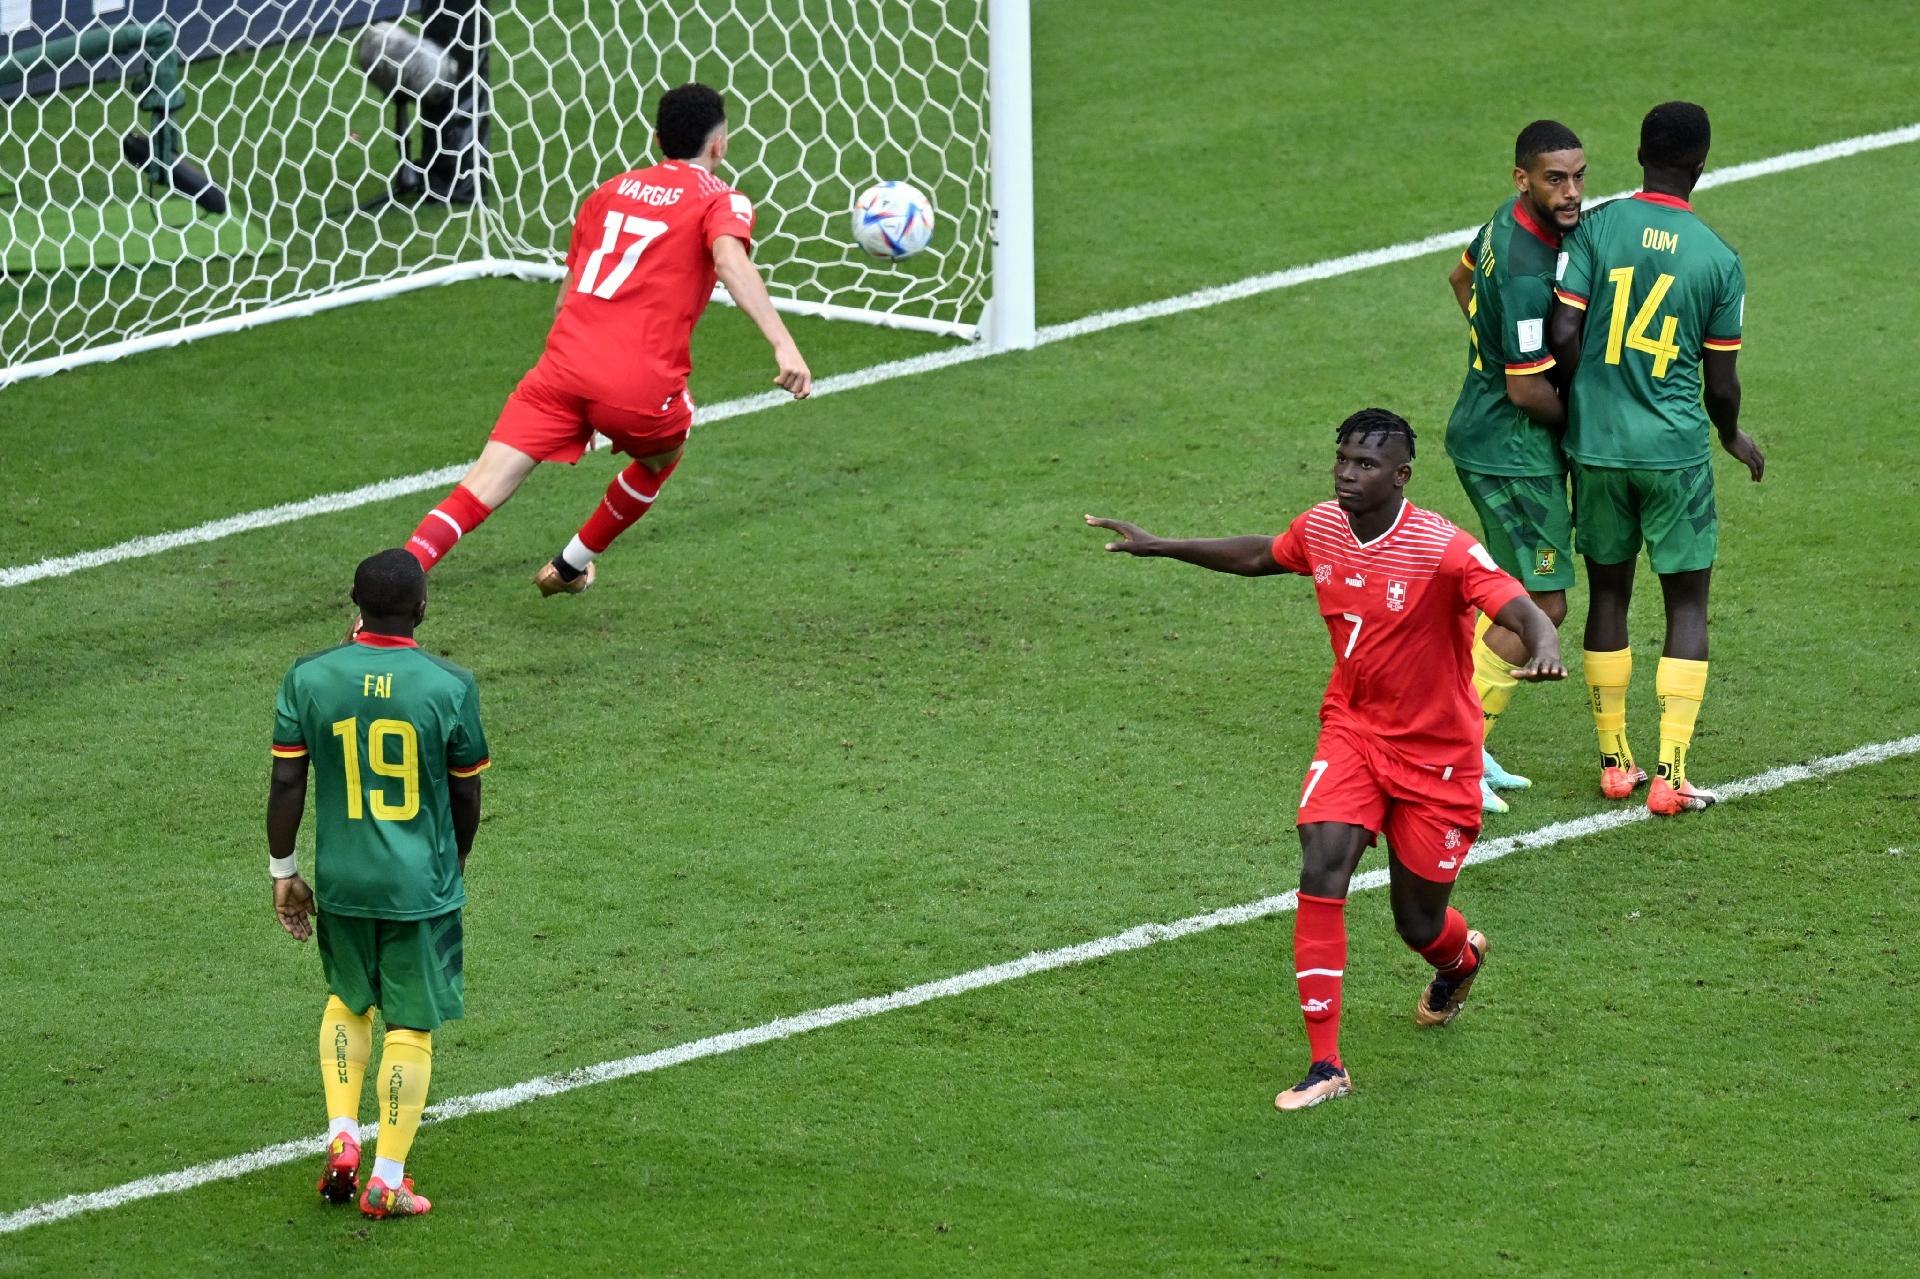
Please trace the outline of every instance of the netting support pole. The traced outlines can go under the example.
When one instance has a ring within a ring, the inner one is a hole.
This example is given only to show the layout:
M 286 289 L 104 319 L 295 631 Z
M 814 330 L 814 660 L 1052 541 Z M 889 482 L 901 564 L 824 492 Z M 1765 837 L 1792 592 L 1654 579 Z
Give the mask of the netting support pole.
M 989 71 L 992 264 L 991 291 L 982 325 L 984 340 L 997 349 L 1031 348 L 1035 344 L 1034 253 L 1030 23 L 1029 0 L 989 0 Z

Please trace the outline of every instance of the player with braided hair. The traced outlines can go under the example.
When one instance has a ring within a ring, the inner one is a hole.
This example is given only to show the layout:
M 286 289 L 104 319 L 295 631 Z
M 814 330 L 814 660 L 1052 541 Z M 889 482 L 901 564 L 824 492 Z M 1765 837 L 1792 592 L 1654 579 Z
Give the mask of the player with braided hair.
M 1344 907 L 1352 876 L 1365 850 L 1383 833 L 1388 843 L 1392 908 L 1398 933 L 1434 970 L 1414 1009 L 1417 1026 L 1445 1026 L 1457 1015 L 1487 955 L 1488 941 L 1449 904 L 1453 883 L 1480 827 L 1481 715 L 1471 678 L 1475 612 L 1482 611 L 1523 638 L 1529 657 L 1510 673 L 1517 680 L 1558 680 L 1566 676 L 1553 623 L 1467 533 L 1404 498 L 1417 438 L 1406 420 L 1384 409 L 1362 409 L 1337 429 L 1333 499 L 1297 516 L 1282 534 L 1189 540 L 1163 539 L 1127 522 L 1088 515 L 1087 523 L 1120 533 L 1105 549 L 1142 557 L 1166 557 L 1245 577 L 1291 572 L 1311 577 L 1334 650 L 1334 666 L 1322 705 L 1320 737 L 1301 789 L 1297 818 L 1302 857 L 1294 946 L 1300 1005 L 1306 1021 L 1311 1064 L 1303 1080 L 1274 1099 L 1282 1112 L 1303 1109 L 1352 1091 L 1337 1044 L 1347 946 Z

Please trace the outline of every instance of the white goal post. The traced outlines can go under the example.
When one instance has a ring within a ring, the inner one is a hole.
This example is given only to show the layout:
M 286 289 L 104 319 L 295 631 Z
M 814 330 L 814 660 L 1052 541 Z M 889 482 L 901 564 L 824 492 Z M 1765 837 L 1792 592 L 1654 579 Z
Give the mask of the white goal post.
M 725 177 L 756 202 L 756 257 L 779 309 L 1021 347 L 1035 342 L 1029 0 L 0 0 L 0 384 L 430 286 L 489 276 L 559 280 L 575 210 L 598 181 L 655 160 L 649 114 L 663 89 L 697 78 L 725 94 L 732 128 Z M 932 246 L 899 263 L 865 257 L 850 237 L 851 201 L 867 185 L 893 178 L 926 190 L 938 214 Z

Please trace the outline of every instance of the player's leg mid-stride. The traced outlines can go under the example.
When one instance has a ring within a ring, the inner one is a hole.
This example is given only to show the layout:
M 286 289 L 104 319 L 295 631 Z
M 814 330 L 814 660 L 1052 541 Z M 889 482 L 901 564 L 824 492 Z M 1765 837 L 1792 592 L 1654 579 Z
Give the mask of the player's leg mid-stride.
M 1296 980 L 1309 1043 L 1310 1066 L 1303 1080 L 1274 1098 L 1280 1111 L 1303 1110 L 1352 1092 L 1352 1080 L 1338 1047 L 1342 987 L 1347 951 L 1344 906 L 1352 874 L 1375 833 L 1367 826 L 1322 820 L 1300 826 L 1303 861 L 1295 928 Z M 1482 933 L 1469 929 L 1461 913 L 1449 905 L 1452 882 L 1415 873 L 1395 850 L 1390 866 L 1392 903 L 1397 930 L 1407 945 L 1433 966 L 1434 973 L 1415 1007 L 1416 1026 L 1445 1026 L 1457 1016 L 1481 969 L 1490 946 Z M 1463 861 L 1477 827 L 1443 825 L 1450 818 L 1389 800 L 1382 827 L 1389 830 L 1389 846 L 1421 861 L 1425 873 L 1446 877 Z

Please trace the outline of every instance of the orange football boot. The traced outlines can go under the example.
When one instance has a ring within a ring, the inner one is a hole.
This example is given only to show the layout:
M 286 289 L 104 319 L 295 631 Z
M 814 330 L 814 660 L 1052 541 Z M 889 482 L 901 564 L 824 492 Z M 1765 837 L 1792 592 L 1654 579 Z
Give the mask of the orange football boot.
M 432 1205 L 428 1199 L 414 1192 L 414 1183 L 411 1177 L 404 1178 L 400 1187 L 390 1187 L 375 1176 L 369 1180 L 365 1194 L 361 1197 L 360 1208 L 363 1215 L 375 1219 L 398 1217 L 424 1216 L 431 1211 Z
M 1627 799 L 1640 786 L 1648 781 L 1648 776 L 1644 769 L 1634 766 L 1630 767 L 1603 767 L 1601 778 L 1601 789 L 1604 797 L 1611 800 Z
M 1655 815 L 1670 816 L 1686 812 L 1703 810 L 1719 801 L 1719 795 L 1715 792 L 1695 787 L 1683 778 L 1677 786 L 1662 777 L 1656 777 L 1652 783 L 1646 803 L 1648 810 Z
M 339 1205 L 353 1202 L 358 1192 L 358 1169 L 361 1157 L 360 1143 L 350 1135 L 342 1133 L 332 1138 L 327 1147 L 327 1159 L 317 1185 L 320 1195 L 329 1203 Z

